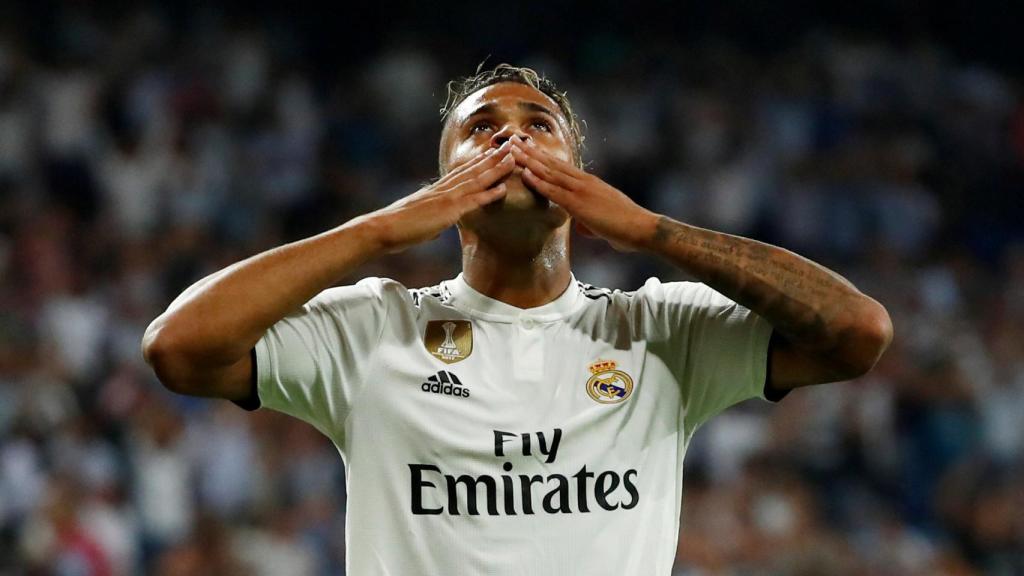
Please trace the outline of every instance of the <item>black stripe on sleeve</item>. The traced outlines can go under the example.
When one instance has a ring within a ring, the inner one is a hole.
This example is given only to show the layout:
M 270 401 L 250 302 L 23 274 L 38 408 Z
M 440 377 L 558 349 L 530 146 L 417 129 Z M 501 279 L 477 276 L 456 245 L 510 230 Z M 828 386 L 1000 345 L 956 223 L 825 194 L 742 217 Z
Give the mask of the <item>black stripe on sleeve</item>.
M 250 390 L 248 396 L 240 399 L 230 400 L 235 404 L 245 410 L 250 411 L 254 411 L 261 407 L 261 403 L 258 393 L 258 367 L 255 346 L 250 352 L 251 371 L 250 384 Z
M 767 400 L 773 402 L 779 402 L 789 393 L 789 389 L 780 390 L 773 387 L 771 383 L 772 360 L 774 348 L 779 337 L 773 329 L 770 339 L 767 352 L 765 381 L 764 384 L 764 395 Z

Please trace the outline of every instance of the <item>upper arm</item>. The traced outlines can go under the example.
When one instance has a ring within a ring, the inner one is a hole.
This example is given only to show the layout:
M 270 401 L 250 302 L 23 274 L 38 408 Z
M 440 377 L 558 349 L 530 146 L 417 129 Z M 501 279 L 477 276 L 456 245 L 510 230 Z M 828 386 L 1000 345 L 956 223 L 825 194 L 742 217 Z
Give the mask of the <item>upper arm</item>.
M 218 364 L 204 358 L 202 353 L 182 353 L 189 348 L 189 331 L 179 328 L 170 332 L 159 322 L 147 334 L 143 344 L 144 354 L 165 386 L 175 393 L 232 400 L 244 408 L 266 407 L 287 413 L 313 424 L 323 431 L 335 431 L 337 425 L 345 419 L 352 399 L 364 380 L 382 333 L 387 313 L 384 292 L 393 300 L 405 294 L 405 288 L 393 282 L 385 284 L 378 279 L 367 279 L 355 285 L 329 289 L 269 327 L 255 344 L 240 358 L 227 364 Z
M 652 324 L 663 327 L 651 333 L 662 335 L 650 344 L 655 354 L 662 355 L 679 384 L 685 411 L 684 426 L 693 431 L 707 420 L 733 404 L 761 395 L 766 379 L 767 352 L 771 326 L 756 314 L 703 284 L 695 283 L 650 283 L 644 287 L 644 301 L 648 302 L 653 313 Z
M 350 413 L 353 402 L 366 383 L 368 374 L 372 372 L 388 315 L 386 300 L 394 301 L 408 294 L 401 285 L 391 282 L 383 284 L 378 279 L 369 279 L 352 286 L 334 288 L 324 292 L 297 312 L 286 317 L 270 327 L 254 348 L 252 367 L 256 397 L 247 398 L 249 406 L 259 405 L 291 415 L 310 423 L 329 436 L 336 437 Z
M 208 364 L 199 364 L 191 360 L 189 356 L 180 352 L 181 344 L 177 340 L 182 337 L 166 333 L 166 327 L 158 325 L 148 331 L 143 342 L 143 354 L 146 360 L 152 367 L 157 377 L 166 388 L 180 394 L 236 400 L 247 397 L 251 392 L 254 372 L 255 368 L 251 354 L 246 354 L 237 360 L 227 365 Z
M 246 354 L 241 360 L 229 366 L 217 370 L 211 371 L 197 377 L 200 381 L 198 389 L 202 391 L 201 395 L 237 401 L 244 400 L 252 396 L 255 372 L 255 368 L 252 354 Z
M 795 347 L 783 336 L 774 330 L 768 348 L 768 367 L 764 393 L 766 398 L 773 401 L 779 400 L 794 388 L 840 380 L 828 363 L 810 353 L 802 351 Z

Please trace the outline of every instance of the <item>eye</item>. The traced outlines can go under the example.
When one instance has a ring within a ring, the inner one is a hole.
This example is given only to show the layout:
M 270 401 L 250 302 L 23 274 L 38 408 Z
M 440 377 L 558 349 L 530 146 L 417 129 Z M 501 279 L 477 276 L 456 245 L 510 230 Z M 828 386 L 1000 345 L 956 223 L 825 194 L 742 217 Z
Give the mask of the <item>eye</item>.
M 470 131 L 471 134 L 475 134 L 482 131 L 486 130 L 490 130 L 492 127 L 489 122 L 481 121 L 471 126 Z
M 545 120 L 535 120 L 531 123 L 531 127 L 548 132 L 551 132 L 551 127 L 550 123 Z

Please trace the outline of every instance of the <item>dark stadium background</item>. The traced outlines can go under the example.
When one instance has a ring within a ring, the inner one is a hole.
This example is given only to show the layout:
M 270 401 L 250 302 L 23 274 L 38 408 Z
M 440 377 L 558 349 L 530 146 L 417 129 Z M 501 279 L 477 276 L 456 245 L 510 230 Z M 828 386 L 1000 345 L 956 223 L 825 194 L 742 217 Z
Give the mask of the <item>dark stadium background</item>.
M 628 3 L 552 2 L 528 10 L 514 3 L 432 5 L 381 3 L 319 10 L 246 4 L 45 2 L 5 3 L 0 10 L 0 574 L 111 575 L 341 574 L 344 570 L 344 475 L 338 453 L 312 427 L 274 413 L 248 414 L 226 402 L 177 397 L 162 389 L 140 359 L 139 341 L 145 327 L 181 289 L 202 276 L 247 255 L 324 229 L 412 192 L 435 174 L 438 116 L 447 79 L 502 60 L 536 67 L 561 83 L 588 124 L 587 157 L 593 170 L 649 207 L 683 220 L 780 244 L 833 266 L 889 307 L 897 339 L 876 370 L 858 381 L 798 391 L 777 406 L 748 402 L 704 426 L 689 453 L 676 574 L 1024 574 L 1024 94 L 1019 20 L 1008 2 L 896 2 L 854 3 L 768 2 Z M 593 284 L 633 289 L 651 274 L 675 281 L 683 276 L 657 262 L 582 240 L 574 246 L 576 276 Z M 367 265 L 358 275 L 391 276 L 410 286 L 428 285 L 457 273 L 457 239 L 451 233 L 432 244 Z

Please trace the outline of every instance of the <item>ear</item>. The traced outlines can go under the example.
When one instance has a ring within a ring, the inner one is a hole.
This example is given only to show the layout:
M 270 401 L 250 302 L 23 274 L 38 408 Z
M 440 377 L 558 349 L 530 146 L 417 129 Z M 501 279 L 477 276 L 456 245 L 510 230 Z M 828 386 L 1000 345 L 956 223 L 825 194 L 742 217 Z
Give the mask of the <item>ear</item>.
M 446 118 L 439 138 L 438 149 L 438 170 L 439 178 L 444 177 L 448 172 L 448 157 L 447 148 L 449 135 L 448 122 Z

